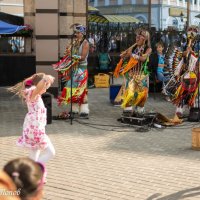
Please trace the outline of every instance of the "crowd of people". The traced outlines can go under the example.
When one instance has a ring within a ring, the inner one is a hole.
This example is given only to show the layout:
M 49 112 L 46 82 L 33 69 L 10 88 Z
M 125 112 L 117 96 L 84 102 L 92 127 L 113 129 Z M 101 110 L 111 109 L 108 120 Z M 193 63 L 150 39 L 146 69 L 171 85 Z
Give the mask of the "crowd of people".
M 106 32 L 103 32 L 99 34 L 91 33 L 89 34 L 88 39 L 90 46 L 90 53 L 106 51 L 107 52 L 119 52 L 127 46 L 127 43 L 130 43 L 134 40 L 130 38 L 130 34 L 126 33 L 116 33 L 114 34 Z M 128 40 L 129 38 L 129 42 Z
M 136 40 L 136 34 L 135 30 L 130 31 L 128 30 L 121 31 L 117 30 L 113 31 L 99 31 L 98 33 L 90 31 L 90 33 L 88 33 L 88 39 L 90 46 L 90 53 L 98 53 L 102 51 L 105 51 L 109 53 L 114 52 L 119 53 L 127 48 Z M 186 39 L 186 34 L 184 31 L 180 31 L 170 28 L 166 30 L 162 31 L 157 31 L 153 29 L 149 30 L 145 28 L 150 33 L 150 37 L 151 45 L 153 51 L 156 50 L 156 43 L 161 41 L 164 45 L 164 51 L 170 44 L 174 43 L 178 43 L 180 46 Z

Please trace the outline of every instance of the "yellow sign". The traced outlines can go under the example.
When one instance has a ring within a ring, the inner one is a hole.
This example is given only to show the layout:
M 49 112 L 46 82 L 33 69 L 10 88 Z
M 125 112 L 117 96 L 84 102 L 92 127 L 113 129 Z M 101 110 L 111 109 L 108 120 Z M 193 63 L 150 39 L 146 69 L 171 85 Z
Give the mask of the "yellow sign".
M 184 15 L 182 17 L 186 17 L 187 15 L 186 10 L 177 8 L 169 8 L 169 15 L 172 16 L 177 17 L 181 17 L 182 14 Z

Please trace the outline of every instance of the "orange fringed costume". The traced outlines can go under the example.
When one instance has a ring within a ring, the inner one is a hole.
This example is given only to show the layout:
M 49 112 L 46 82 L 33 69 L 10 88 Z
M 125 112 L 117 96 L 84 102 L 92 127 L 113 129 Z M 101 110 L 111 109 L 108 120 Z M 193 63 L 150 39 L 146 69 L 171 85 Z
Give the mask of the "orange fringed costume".
M 138 61 L 132 57 L 131 57 L 128 62 L 129 63 L 124 63 L 122 58 L 121 60 L 120 58 L 120 60 L 115 69 L 114 74 L 115 77 L 118 78 L 120 74 L 123 75 L 138 64 Z

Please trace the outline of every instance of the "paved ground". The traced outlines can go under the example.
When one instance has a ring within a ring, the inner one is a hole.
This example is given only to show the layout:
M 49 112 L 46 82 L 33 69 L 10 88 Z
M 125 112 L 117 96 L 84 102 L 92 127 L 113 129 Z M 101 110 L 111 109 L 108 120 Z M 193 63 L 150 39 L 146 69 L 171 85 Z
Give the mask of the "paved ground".
M 89 120 L 85 120 L 73 121 L 73 125 L 66 121 L 53 121 L 53 123 L 47 126 L 47 132 L 55 146 L 56 152 L 56 157 L 48 163 L 48 181 L 45 187 L 45 200 L 101 200 L 105 199 L 118 200 L 178 200 L 182 199 L 191 200 L 200 200 L 200 152 L 191 150 L 191 128 L 199 124 L 186 122 L 182 126 L 163 129 L 152 129 L 148 132 L 137 132 L 135 128 L 126 126 L 116 121 L 120 115 L 121 111 L 119 107 L 113 107 L 109 102 L 109 89 L 90 89 L 89 92 L 91 115 Z M 0 167 L 2 168 L 5 163 L 11 159 L 22 156 L 26 156 L 27 152 L 15 146 L 15 141 L 22 131 L 22 125 L 26 110 L 26 108 L 17 97 L 11 98 L 11 95 L 6 92 L 5 88 L 0 88 Z M 147 110 L 157 110 L 169 116 L 173 116 L 174 108 L 171 104 L 156 95 L 155 99 L 151 94 L 147 104 Z M 53 114 L 56 115 L 61 110 L 57 108 L 55 99 L 53 101 Z

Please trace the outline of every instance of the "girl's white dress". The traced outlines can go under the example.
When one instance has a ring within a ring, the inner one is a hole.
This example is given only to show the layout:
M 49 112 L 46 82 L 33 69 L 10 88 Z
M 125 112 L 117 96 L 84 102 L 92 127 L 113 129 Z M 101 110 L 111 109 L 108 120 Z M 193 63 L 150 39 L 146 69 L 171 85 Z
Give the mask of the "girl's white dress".
M 46 120 L 46 109 L 42 100 L 41 95 L 38 95 L 34 101 L 30 101 L 30 96 L 35 88 L 35 86 L 30 87 L 32 88 L 25 89 L 25 100 L 27 104 L 28 109 L 28 113 L 26 114 L 23 126 L 23 132 L 22 136 L 18 139 L 17 144 L 18 146 L 27 147 L 33 149 L 44 149 L 47 147 L 49 139 L 45 132 Z

